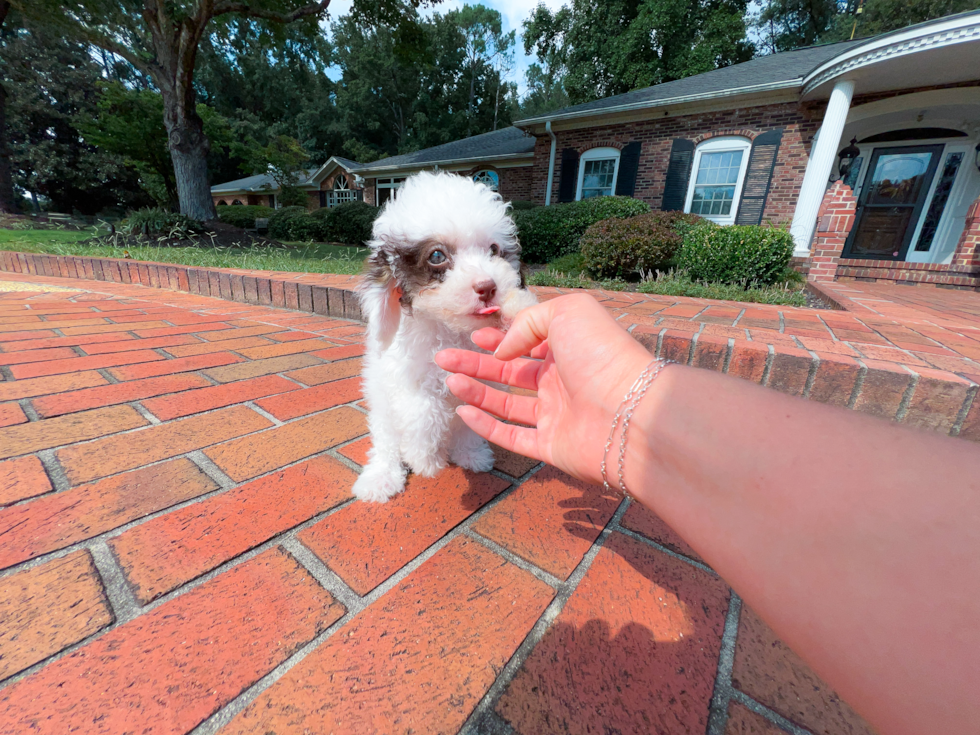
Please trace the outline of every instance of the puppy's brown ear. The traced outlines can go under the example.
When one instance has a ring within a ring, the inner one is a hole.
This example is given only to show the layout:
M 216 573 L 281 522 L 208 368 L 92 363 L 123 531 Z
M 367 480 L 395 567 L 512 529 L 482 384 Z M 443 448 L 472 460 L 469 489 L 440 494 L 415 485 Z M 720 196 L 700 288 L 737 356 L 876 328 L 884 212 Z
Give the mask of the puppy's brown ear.
M 368 322 L 369 335 L 376 339 L 382 351 L 389 347 L 399 327 L 401 312 L 399 300 L 402 294 L 392 271 L 388 253 L 382 248 L 374 250 L 367 263 L 364 279 L 358 288 L 361 308 Z

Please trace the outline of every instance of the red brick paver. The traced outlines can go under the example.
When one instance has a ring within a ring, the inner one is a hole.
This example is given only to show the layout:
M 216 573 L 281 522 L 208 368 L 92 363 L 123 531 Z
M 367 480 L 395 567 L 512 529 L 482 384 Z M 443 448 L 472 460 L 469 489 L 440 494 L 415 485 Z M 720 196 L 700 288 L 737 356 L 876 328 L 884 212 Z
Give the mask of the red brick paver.
M 349 491 L 370 447 L 360 385 L 364 330 L 348 277 L 211 271 L 96 259 L 63 258 L 88 280 L 3 274 L 0 278 L 39 284 L 37 291 L 0 292 L 0 663 L 0 734 L 125 733 L 254 732 L 415 733 L 691 732 L 768 735 L 791 728 L 814 733 L 864 733 L 866 725 L 753 615 L 658 516 L 497 447 L 495 471 L 478 475 L 451 467 L 433 479 L 410 477 L 406 493 L 381 506 L 354 502 Z M 866 300 L 859 315 L 597 293 L 642 343 L 685 361 L 817 400 L 980 441 L 976 314 L 965 300 L 951 316 L 920 302 L 904 304 L 903 321 Z M 121 271 L 153 287 L 108 280 Z M 43 292 L 45 283 L 77 287 L 73 292 Z M 722 665 L 726 650 L 735 655 L 733 671 Z M 268 305 L 319 310 L 315 316 Z M 12 270 L 10 253 L 0 253 L 3 270 Z

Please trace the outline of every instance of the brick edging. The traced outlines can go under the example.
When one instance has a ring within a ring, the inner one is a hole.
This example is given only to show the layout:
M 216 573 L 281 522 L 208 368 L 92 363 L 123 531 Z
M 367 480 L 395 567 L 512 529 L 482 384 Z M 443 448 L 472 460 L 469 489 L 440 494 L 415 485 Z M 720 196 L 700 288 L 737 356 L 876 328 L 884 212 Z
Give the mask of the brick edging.
M 793 395 L 866 413 L 945 434 L 980 441 L 980 401 L 977 397 L 980 376 L 962 376 L 948 371 L 907 366 L 902 364 L 792 348 L 779 344 L 694 334 L 666 328 L 652 331 L 644 327 L 632 331 L 633 337 L 656 355 L 701 368 L 720 371 Z M 83 257 L 0 251 L 0 270 L 13 273 L 92 280 L 148 286 L 255 305 L 277 307 L 363 322 L 358 298 L 351 285 L 354 277 L 328 274 L 283 273 L 280 278 L 273 272 L 184 266 L 122 259 Z M 846 310 L 835 296 L 811 281 L 806 286 L 838 309 Z M 335 285 L 303 282 L 319 278 Z
M 187 266 L 122 259 L 67 256 L 1 251 L 0 270 L 13 273 L 92 280 L 137 285 L 178 291 L 254 305 L 271 306 L 335 317 L 363 321 L 360 306 L 353 289 L 308 283 L 299 280 L 297 276 L 317 276 L 321 274 L 285 274 L 281 279 L 255 271 Z M 325 279 L 333 277 L 344 281 L 350 277 L 322 274 Z

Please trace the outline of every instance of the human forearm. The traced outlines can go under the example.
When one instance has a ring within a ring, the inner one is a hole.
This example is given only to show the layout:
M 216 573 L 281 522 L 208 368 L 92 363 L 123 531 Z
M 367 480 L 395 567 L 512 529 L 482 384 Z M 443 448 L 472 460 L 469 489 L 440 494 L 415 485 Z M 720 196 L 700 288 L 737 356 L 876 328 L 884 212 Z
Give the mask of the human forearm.
M 975 624 L 980 615 L 980 451 L 971 445 L 904 429 L 870 418 L 795 399 L 707 371 L 671 366 L 658 378 L 633 419 L 625 469 L 627 485 L 640 500 L 655 510 L 759 612 L 789 644 L 883 732 L 959 732 L 976 721 L 980 676 L 974 662 L 980 643 Z

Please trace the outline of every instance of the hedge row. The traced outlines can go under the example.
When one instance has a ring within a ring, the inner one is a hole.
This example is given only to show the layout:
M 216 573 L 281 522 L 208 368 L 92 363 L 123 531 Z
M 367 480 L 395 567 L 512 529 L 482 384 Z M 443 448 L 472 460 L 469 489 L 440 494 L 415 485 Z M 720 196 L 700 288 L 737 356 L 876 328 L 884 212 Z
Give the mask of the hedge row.
M 255 220 L 261 218 L 269 218 L 277 211 L 270 207 L 258 205 L 220 205 L 216 208 L 219 221 L 243 229 L 253 229 L 255 225 Z
M 322 208 L 310 213 L 303 207 L 285 207 L 275 211 L 269 221 L 269 236 L 281 240 L 336 242 L 360 246 L 370 239 L 372 225 L 380 210 L 363 202 L 349 202 L 330 208 Z
M 517 225 L 523 260 L 528 263 L 546 263 L 556 258 L 579 250 L 579 240 L 588 227 L 600 221 L 612 218 L 625 218 L 645 213 L 650 210 L 649 205 L 637 199 L 613 196 L 593 198 L 581 201 L 514 211 L 512 215 Z

